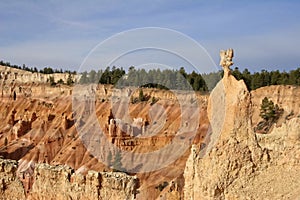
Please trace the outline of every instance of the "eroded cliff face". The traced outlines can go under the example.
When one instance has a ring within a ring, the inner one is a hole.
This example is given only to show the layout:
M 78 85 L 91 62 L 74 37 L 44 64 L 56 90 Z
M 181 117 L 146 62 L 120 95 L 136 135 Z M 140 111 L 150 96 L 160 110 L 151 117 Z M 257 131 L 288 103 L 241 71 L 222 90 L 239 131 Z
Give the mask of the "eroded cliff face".
M 186 183 L 185 188 L 185 199 L 216 199 L 233 198 L 232 194 L 227 193 L 230 187 L 238 182 L 241 186 L 245 184 L 255 169 L 262 153 L 256 141 L 255 136 L 251 130 L 251 126 L 249 115 L 250 95 L 246 88 L 245 84 L 241 81 L 237 81 L 233 76 L 225 76 L 212 92 L 209 101 L 208 110 L 212 131 L 210 144 L 206 150 L 207 152 L 202 159 L 198 148 L 194 146 L 186 167 L 185 176 Z M 223 116 L 219 115 L 221 109 Z
M 135 199 L 138 185 L 138 180 L 135 176 L 131 176 L 118 172 L 103 172 L 89 171 L 86 176 L 79 173 L 75 173 L 72 168 L 65 166 L 52 166 L 45 164 L 39 164 L 35 169 L 33 185 L 29 195 L 31 199 L 84 199 L 92 200 L 101 199 Z
M 17 173 L 23 183 L 27 198 L 44 198 L 44 196 L 37 196 L 38 192 L 45 193 L 45 189 L 38 187 L 37 183 L 40 182 L 43 188 L 47 182 L 47 187 L 50 187 L 52 192 L 62 197 L 83 198 L 87 189 L 78 190 L 72 189 L 73 179 L 64 183 L 68 186 L 61 187 L 64 192 L 59 192 L 51 188 L 51 184 L 39 177 L 34 172 L 39 163 L 46 163 L 53 166 L 66 164 L 79 173 L 87 174 L 89 170 L 100 171 L 113 171 L 100 161 L 84 146 L 74 124 L 74 113 L 72 109 L 72 88 L 63 86 L 51 87 L 44 84 L 16 84 L 16 86 L 8 88 L 0 99 L 0 119 L 5 123 L 0 123 L 0 155 L 7 159 L 17 160 L 18 164 Z M 143 94 L 157 98 L 156 104 L 151 104 L 151 98 L 148 102 L 130 103 L 129 109 L 132 119 L 141 119 L 149 124 L 160 124 L 160 117 L 155 110 L 163 107 L 168 115 L 164 127 L 154 137 L 134 137 L 120 132 L 116 129 L 110 133 L 110 124 L 108 123 L 111 109 L 111 103 L 110 99 L 114 92 L 119 93 L 126 92 L 127 88 L 115 91 L 107 86 L 100 85 L 95 88 L 96 94 L 96 111 L 101 126 L 113 144 L 124 150 L 130 151 L 143 152 L 153 151 L 161 148 L 170 142 L 180 125 L 181 121 L 181 109 L 171 92 L 153 89 L 145 89 Z M 188 150 L 182 157 L 161 170 L 144 174 L 136 174 L 140 181 L 139 193 L 136 199 L 155 199 L 159 197 L 173 199 L 182 197 L 182 183 L 176 179 L 182 175 L 186 160 L 189 154 Z M 195 141 L 200 141 L 202 136 L 206 133 L 208 121 L 206 114 L 207 96 L 196 95 L 198 99 L 193 99 L 185 94 L 179 95 L 186 102 L 198 101 L 201 106 L 199 126 Z M 18 97 L 14 102 L 10 96 L 10 92 L 13 87 Z M 167 181 L 169 186 L 160 191 L 157 187 Z M 105 196 L 116 199 L 109 189 Z M 149 116 L 149 112 L 152 108 L 157 115 Z M 116 109 L 116 115 L 122 115 L 122 109 Z M 26 94 L 24 88 L 30 88 L 31 92 Z M 138 98 L 138 90 L 131 95 Z M 127 160 L 122 158 L 122 164 Z M 72 195 L 70 191 L 75 192 L 75 196 Z M 193 121 L 185 123 L 197 123 Z M 102 194 L 106 193 L 103 189 Z M 119 191 L 118 195 L 123 194 Z M 151 161 L 155 163 L 156 159 Z
M 284 111 L 281 118 L 277 123 L 276 125 L 279 126 L 285 121 L 285 118 L 289 119 L 300 116 L 300 87 L 287 85 L 286 86 L 282 85 L 271 85 L 273 86 L 264 87 L 251 91 L 252 114 L 252 122 L 253 126 L 257 125 L 261 119 L 259 116 L 261 103 L 264 97 L 266 97 L 271 100 L 281 108 L 283 108 Z
M 21 182 L 17 177 L 16 172 L 17 172 L 17 168 L 18 166 L 17 161 L 11 160 L 6 160 L 0 159 L 0 199 L 3 200 L 8 200 L 21 199 L 19 200 L 25 199 L 25 191 Z
M 101 199 L 112 199 L 121 200 L 128 199 L 128 200 L 136 198 L 137 190 L 139 183 L 138 179 L 134 176 L 130 176 L 120 172 L 103 172 L 89 171 L 85 176 L 79 173 L 75 173 L 73 169 L 67 166 L 60 165 L 58 166 L 53 166 L 46 164 L 38 164 L 35 168 L 33 177 L 27 177 L 25 173 L 19 177 L 16 172 L 18 166 L 17 161 L 0 159 L 1 170 L 0 175 L 1 178 L 0 199 L 20 199 L 18 200 L 27 199 L 51 199 L 55 200 L 78 199 L 96 200 Z
M 295 178 L 300 176 L 299 157 L 299 119 L 295 118 L 284 123 L 282 127 L 274 128 L 272 133 L 268 135 L 256 135 L 251 126 L 251 111 L 252 107 L 250 94 L 247 90 L 243 81 L 237 81 L 233 76 L 229 75 L 224 77 L 212 92 L 209 100 L 208 111 L 212 132 L 210 135 L 210 143 L 207 148 L 201 151 L 199 145 L 193 145 L 184 173 L 185 182 L 184 191 L 184 199 L 274 199 L 288 199 L 292 197 L 296 198 L 300 191 L 300 181 Z

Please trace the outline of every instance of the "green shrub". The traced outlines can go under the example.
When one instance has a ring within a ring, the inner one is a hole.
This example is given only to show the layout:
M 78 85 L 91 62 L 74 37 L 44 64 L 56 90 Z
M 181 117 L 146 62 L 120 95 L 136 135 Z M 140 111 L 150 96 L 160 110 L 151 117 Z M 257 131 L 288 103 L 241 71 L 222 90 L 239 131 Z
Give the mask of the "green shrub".
M 139 91 L 139 96 L 138 100 L 141 102 L 146 100 L 145 95 L 144 97 L 143 91 L 141 88 Z
M 260 109 L 260 117 L 263 118 L 264 121 L 275 122 L 277 121 L 283 112 L 283 109 L 281 108 L 276 104 L 274 106 L 274 102 L 266 97 L 262 100 L 261 108 Z
M 270 129 L 274 123 L 276 123 L 282 114 L 284 110 L 281 108 L 271 100 L 269 100 L 266 96 L 262 101 L 260 111 L 260 116 L 263 120 L 259 122 L 255 128 L 253 129 L 257 132 L 263 133 L 267 133 Z

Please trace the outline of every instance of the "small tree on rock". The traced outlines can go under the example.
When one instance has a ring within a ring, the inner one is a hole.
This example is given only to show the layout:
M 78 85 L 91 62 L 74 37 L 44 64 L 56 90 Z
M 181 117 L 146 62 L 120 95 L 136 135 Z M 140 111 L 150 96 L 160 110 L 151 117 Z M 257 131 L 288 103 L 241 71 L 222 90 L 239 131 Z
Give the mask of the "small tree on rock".
M 144 97 L 143 91 L 141 88 L 139 91 L 139 101 L 141 102 L 146 100 L 145 95 Z
M 283 111 L 283 109 L 280 109 L 278 105 L 274 105 L 274 102 L 266 97 L 262 100 L 262 102 L 260 110 L 260 117 L 262 117 L 264 121 L 275 122 L 279 118 Z
M 255 131 L 258 131 L 262 133 L 267 133 L 270 129 L 273 124 L 276 123 L 279 118 L 282 114 L 283 113 L 283 109 L 281 108 L 271 100 L 269 100 L 266 96 L 262 101 L 260 111 L 260 116 L 263 120 L 259 122 L 257 126 L 255 127 Z
M 74 83 L 71 73 L 69 73 L 68 76 L 67 81 L 67 85 L 72 85 Z
M 53 76 L 50 76 L 48 80 L 50 84 L 50 86 L 55 86 L 56 84 L 56 83 Z

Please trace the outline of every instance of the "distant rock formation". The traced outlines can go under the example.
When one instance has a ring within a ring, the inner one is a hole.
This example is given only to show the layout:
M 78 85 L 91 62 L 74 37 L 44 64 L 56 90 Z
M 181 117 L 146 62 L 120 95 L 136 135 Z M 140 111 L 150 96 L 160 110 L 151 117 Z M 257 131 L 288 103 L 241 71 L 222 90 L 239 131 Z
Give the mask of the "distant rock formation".
M 44 74 L 37 72 L 30 72 L 5 66 L 0 66 L 0 81 L 1 79 L 8 82 L 31 83 L 33 82 L 38 83 L 45 83 L 50 79 L 48 78 L 53 77 L 55 82 L 59 81 L 60 79 L 64 82 L 67 83 L 68 77 L 69 77 L 69 73 L 58 73 L 48 74 Z M 73 80 L 77 81 L 80 79 L 80 75 L 75 75 L 71 74 Z

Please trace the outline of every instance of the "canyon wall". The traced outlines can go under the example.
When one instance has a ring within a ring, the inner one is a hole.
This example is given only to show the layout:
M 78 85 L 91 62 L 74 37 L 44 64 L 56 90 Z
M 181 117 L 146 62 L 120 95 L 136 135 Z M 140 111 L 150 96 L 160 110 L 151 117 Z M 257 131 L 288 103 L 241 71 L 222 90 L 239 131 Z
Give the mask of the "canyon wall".
M 161 121 L 158 115 L 148 116 L 152 108 L 156 114 L 161 106 L 168 115 L 164 128 L 151 138 L 143 137 L 148 129 L 141 129 L 138 135 L 126 135 L 114 127 L 124 114 L 123 105 L 116 103 L 112 108 L 111 101 L 122 96 L 139 98 L 139 90 L 135 88 L 115 89 L 107 85 L 91 85 L 87 92 L 95 94 L 96 111 L 99 123 L 113 144 L 124 150 L 141 152 L 154 151 L 169 143 L 180 126 L 180 107 L 177 100 L 187 103 L 198 102 L 201 108 L 199 125 L 190 155 L 188 150 L 181 158 L 160 171 L 144 174 L 137 174 L 138 178 L 117 172 L 95 172 L 99 171 L 113 171 L 96 159 L 83 145 L 74 125 L 74 113 L 72 109 L 72 95 L 74 88 L 62 85 L 51 87 L 47 84 L 32 83 L 18 84 L 4 84 L 0 105 L 0 118 L 4 123 L 0 123 L 0 155 L 19 161 L 1 160 L 0 185 L 0 199 L 160 199 L 198 199 L 276 199 L 297 199 L 300 195 L 300 165 L 299 88 L 288 86 L 272 86 L 248 92 L 244 83 L 227 74 L 211 93 L 210 97 L 196 93 L 196 99 L 179 91 L 176 97 L 171 91 L 143 88 L 144 96 L 152 97 L 146 102 L 130 103 L 129 110 L 131 121 L 141 119 L 142 127 L 146 124 L 157 124 Z M 259 120 L 259 105 L 266 95 L 286 111 L 277 124 L 273 126 L 269 134 L 255 134 L 252 128 Z M 10 96 L 12 91 L 16 91 L 17 99 L 13 102 Z M 19 80 L 12 72 L 7 80 Z M 115 117 L 111 119 L 111 112 L 115 108 Z M 156 100 L 154 104 L 150 101 L 153 96 Z M 184 121 L 184 124 L 196 122 Z M 182 178 L 183 168 L 185 181 Z M 140 126 L 137 120 L 136 128 Z M 184 195 L 181 194 L 184 186 Z M 190 109 L 188 113 L 194 113 Z

